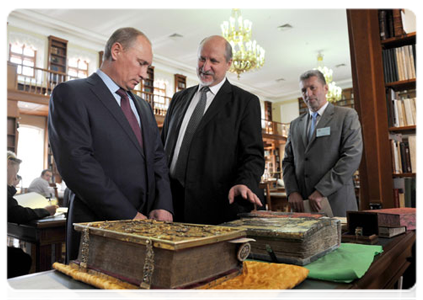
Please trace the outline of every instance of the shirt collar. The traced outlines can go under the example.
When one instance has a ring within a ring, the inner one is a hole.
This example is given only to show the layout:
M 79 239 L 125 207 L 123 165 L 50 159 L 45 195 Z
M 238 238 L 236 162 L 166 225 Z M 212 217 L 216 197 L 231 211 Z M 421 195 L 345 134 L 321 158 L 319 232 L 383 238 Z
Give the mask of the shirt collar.
M 318 111 L 317 110 L 318 116 L 322 116 L 329 103 L 330 102 L 326 102 Z M 309 110 L 309 115 L 312 116 L 313 112 L 314 111 Z
M 209 85 L 209 87 L 210 91 L 214 94 L 212 95 L 216 95 L 225 82 L 226 80 L 226 76 L 221 82 L 215 85 L 210 87 Z M 198 91 L 205 85 L 201 85 L 201 82 L 198 89 Z
M 99 68 L 96 72 L 103 81 L 113 95 L 115 95 L 116 91 L 119 90 L 120 87 L 105 73 L 100 69 Z

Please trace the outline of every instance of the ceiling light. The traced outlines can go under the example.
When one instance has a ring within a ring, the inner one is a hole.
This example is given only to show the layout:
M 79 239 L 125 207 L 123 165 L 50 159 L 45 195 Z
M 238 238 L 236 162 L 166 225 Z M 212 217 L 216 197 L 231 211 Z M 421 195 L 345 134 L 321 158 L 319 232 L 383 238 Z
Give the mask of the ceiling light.
M 333 71 L 325 66 L 323 64 L 323 56 L 321 52 L 319 52 L 317 57 L 318 63 L 318 67 L 314 69 L 316 69 L 323 73 L 325 79 L 328 86 L 327 100 L 330 102 L 335 102 L 340 100 L 342 95 L 342 89 L 336 85 L 334 81 L 332 81 L 333 79 Z
M 264 65 L 265 57 L 265 50 L 260 46 L 259 46 L 255 40 L 251 41 L 252 31 L 252 22 L 248 20 L 243 20 L 239 9 L 233 9 L 229 22 L 225 21 L 221 24 L 222 34 L 231 45 L 233 52 L 233 61 L 229 71 L 237 74 L 239 79 L 241 73 L 260 68 Z

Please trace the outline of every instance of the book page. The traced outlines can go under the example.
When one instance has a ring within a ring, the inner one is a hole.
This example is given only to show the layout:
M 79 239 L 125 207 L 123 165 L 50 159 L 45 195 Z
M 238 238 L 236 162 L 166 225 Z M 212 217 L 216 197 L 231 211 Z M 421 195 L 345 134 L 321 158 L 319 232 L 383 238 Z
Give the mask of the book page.
M 34 192 L 29 192 L 31 193 L 28 193 L 16 195 L 14 197 L 20 205 L 24 207 L 28 207 L 33 209 L 38 208 L 44 208 L 47 206 L 51 205 L 49 201 L 43 196 L 39 194 Z

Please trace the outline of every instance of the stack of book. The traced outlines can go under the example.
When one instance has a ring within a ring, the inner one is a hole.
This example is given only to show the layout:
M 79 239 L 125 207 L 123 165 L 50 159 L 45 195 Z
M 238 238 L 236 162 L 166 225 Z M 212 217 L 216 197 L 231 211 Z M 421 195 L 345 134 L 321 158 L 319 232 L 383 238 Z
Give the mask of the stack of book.
M 388 120 L 388 124 L 390 127 L 394 127 L 411 126 L 416 125 L 417 120 L 416 117 L 416 98 L 412 97 L 404 96 L 401 97 L 398 92 L 396 92 L 392 89 L 387 89 L 386 99 L 387 99 Z
M 391 153 L 393 173 L 396 174 L 412 173 L 416 173 L 416 135 L 410 135 L 406 138 L 403 138 L 401 134 L 390 134 L 389 138 L 391 145 Z
M 379 236 L 382 237 L 392 237 L 408 231 L 416 229 L 416 208 L 389 208 L 391 209 L 386 209 L 366 210 L 362 212 L 367 213 L 377 213 Z
M 413 44 L 395 48 L 385 49 L 382 52 L 383 61 L 384 67 L 384 75 L 385 83 L 408 80 L 416 78 L 416 45 Z
M 420 8 L 381 8 L 379 11 L 379 17 L 380 39 L 385 40 L 394 37 L 402 36 L 405 34 L 421 30 L 420 29 L 420 21 L 419 23 Z
M 407 177 L 403 178 L 394 178 L 394 203 L 395 207 L 404 208 L 402 207 L 407 207 L 416 208 L 416 178 L 412 177 Z

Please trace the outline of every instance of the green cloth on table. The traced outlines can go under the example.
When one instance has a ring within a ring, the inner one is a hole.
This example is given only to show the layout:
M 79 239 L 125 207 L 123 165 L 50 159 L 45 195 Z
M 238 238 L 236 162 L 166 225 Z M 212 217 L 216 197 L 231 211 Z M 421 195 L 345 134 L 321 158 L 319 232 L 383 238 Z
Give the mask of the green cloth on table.
M 305 266 L 304 267 L 310 270 L 308 278 L 348 283 L 363 276 L 367 271 L 374 259 L 374 256 L 383 252 L 382 246 L 378 245 L 367 245 L 347 243 L 341 243 L 340 247 L 334 251 L 329 253 L 315 261 Z

